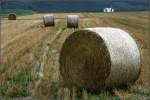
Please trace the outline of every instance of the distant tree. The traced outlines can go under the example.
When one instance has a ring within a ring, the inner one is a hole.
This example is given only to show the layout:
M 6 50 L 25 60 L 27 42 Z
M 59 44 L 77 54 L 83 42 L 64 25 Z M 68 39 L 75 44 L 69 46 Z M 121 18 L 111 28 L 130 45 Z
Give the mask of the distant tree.
M 5 1 L 6 0 L 0 0 L 0 9 L 4 9 Z

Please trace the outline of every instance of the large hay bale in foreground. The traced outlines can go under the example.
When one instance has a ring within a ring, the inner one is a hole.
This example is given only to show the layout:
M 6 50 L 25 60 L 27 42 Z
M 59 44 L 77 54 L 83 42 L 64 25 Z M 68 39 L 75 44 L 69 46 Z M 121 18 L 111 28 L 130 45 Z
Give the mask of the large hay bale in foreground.
M 68 85 L 75 85 L 75 86 L 84 88 L 96 91 L 99 91 L 103 89 L 116 87 L 125 86 L 133 83 L 138 79 L 140 72 L 140 54 L 137 45 L 132 37 L 126 32 L 120 29 L 114 28 L 87 28 L 89 29 L 81 30 L 77 31 L 71 34 L 65 41 L 62 47 L 59 60 L 60 66 L 60 72 L 64 79 Z
M 50 14 L 52 15 L 45 15 L 43 18 L 43 20 L 45 27 L 50 26 L 55 26 L 54 15 Z
M 8 15 L 8 20 L 16 20 L 16 14 L 12 13 Z
M 78 21 L 79 17 L 76 15 L 68 15 L 67 18 L 67 27 L 70 28 L 78 28 Z

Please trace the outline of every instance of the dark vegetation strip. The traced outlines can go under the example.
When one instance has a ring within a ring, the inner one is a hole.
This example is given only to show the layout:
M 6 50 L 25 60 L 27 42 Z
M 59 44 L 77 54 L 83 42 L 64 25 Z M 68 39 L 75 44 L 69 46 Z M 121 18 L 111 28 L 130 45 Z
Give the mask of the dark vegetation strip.
M 8 18 L 7 17 L 9 13 L 14 13 L 18 16 L 23 16 L 35 14 L 37 12 L 35 12 L 31 10 L 27 10 L 13 9 L 2 9 L 0 13 L 0 17 L 4 18 Z
M 134 21 L 127 18 L 123 18 L 117 19 L 119 18 L 113 18 L 113 20 L 112 18 L 113 22 L 118 23 L 122 25 L 124 25 L 128 27 L 130 27 L 134 29 L 139 30 L 141 32 L 146 32 L 148 29 L 145 27 L 139 24 L 136 24 L 138 23 Z

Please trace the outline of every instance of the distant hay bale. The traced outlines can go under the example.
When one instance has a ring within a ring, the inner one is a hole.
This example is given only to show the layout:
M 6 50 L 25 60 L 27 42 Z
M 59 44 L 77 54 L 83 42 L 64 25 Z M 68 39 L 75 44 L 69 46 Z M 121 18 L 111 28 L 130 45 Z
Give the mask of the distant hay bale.
M 60 54 L 59 60 L 60 68 L 60 72 L 63 77 L 63 78 L 67 84 L 96 91 L 99 91 L 108 88 L 126 86 L 133 83 L 138 79 L 140 72 L 140 54 L 137 45 L 132 37 L 126 32 L 120 29 L 114 28 L 87 28 L 89 29 L 80 30 L 73 33 L 66 39 L 62 47 Z
M 79 19 L 78 15 L 68 15 L 67 18 L 67 27 L 70 28 L 78 28 L 78 19 Z
M 45 15 L 43 18 L 43 20 L 45 27 L 50 26 L 55 26 L 54 16 L 52 14 L 50 15 Z
M 12 13 L 8 15 L 8 20 L 16 20 L 16 14 Z

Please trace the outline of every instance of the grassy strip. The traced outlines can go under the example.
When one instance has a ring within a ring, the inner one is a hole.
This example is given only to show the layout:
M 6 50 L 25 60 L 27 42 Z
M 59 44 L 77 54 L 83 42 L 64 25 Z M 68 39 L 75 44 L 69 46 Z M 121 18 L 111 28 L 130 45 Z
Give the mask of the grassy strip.
M 118 23 L 124 25 L 128 27 L 130 27 L 134 29 L 139 30 L 141 32 L 145 32 L 147 29 L 148 31 L 148 29 L 142 26 L 136 22 L 127 18 L 126 19 L 122 18 L 118 19 L 119 18 L 113 18 L 113 20 L 112 18 L 113 22 Z
M 13 75 L 9 77 L 8 77 L 6 82 L 0 84 L 0 96 L 3 97 L 9 98 L 18 97 L 25 97 L 29 95 L 30 95 L 29 86 L 29 84 L 33 83 L 36 79 L 37 81 L 37 77 L 35 77 L 32 73 L 31 67 L 32 68 L 33 68 L 34 65 L 31 64 L 27 66 L 31 66 L 29 67 L 25 67 L 26 65 L 20 65 L 21 68 L 15 71 L 17 72 Z
M 22 16 L 31 15 L 35 13 L 37 12 L 35 12 L 30 10 L 26 10 L 16 9 L 3 9 L 5 10 L 1 10 L 0 13 L 0 17 L 7 17 L 9 13 L 14 13 L 18 16 Z

